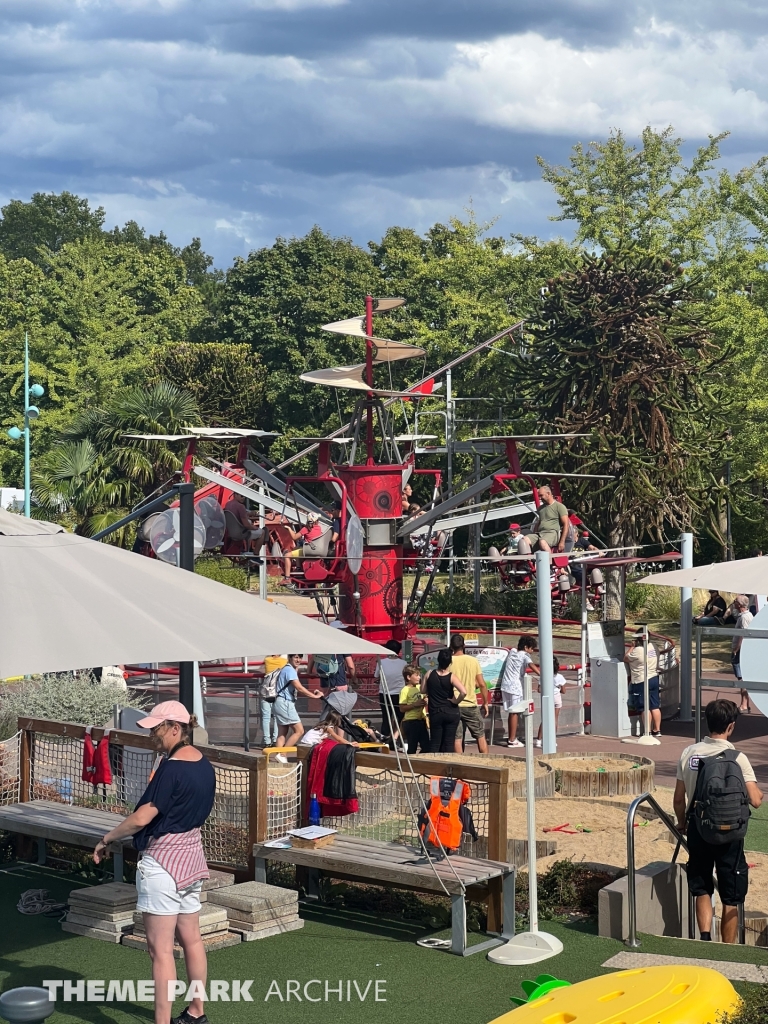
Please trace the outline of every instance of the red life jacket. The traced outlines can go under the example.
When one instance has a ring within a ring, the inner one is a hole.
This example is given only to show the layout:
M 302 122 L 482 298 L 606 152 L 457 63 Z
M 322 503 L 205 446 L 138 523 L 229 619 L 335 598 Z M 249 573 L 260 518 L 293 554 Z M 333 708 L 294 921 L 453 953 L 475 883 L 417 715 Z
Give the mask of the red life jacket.
M 471 793 L 469 785 L 461 780 L 456 780 L 446 800 L 441 793 L 441 784 L 452 781 L 433 776 L 430 780 L 431 799 L 427 811 L 428 821 L 421 826 L 421 836 L 434 845 L 451 851 L 460 848 L 463 828 L 459 812 L 460 806 L 469 800 Z
M 105 732 L 103 738 L 94 746 L 91 736 L 92 726 L 87 726 L 83 743 L 83 762 L 82 779 L 94 785 L 103 784 L 109 785 L 113 781 L 109 759 L 109 746 L 108 731 Z

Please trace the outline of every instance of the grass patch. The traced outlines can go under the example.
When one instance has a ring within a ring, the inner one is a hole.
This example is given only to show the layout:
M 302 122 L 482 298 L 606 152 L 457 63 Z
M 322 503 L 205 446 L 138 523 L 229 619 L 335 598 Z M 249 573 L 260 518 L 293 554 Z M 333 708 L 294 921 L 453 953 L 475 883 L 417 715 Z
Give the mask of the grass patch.
M 764 853 L 768 854 L 768 805 L 765 804 L 756 810 L 752 810 L 747 837 L 745 843 L 748 850 Z

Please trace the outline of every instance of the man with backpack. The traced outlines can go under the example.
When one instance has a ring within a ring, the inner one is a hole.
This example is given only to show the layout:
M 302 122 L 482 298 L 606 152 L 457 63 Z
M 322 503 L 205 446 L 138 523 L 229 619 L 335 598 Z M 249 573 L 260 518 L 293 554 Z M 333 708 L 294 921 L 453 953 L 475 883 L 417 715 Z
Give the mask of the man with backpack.
M 711 899 L 714 892 L 713 870 L 717 875 L 718 890 L 723 909 L 720 939 L 734 944 L 738 938 L 738 906 L 744 903 L 748 889 L 748 868 L 744 853 L 744 843 L 750 816 L 750 806 L 757 808 L 762 804 L 763 794 L 757 784 L 754 771 L 746 755 L 736 750 L 730 741 L 739 712 L 735 702 L 719 699 L 709 703 L 705 710 L 709 737 L 684 749 L 679 765 L 673 803 L 679 829 L 687 834 L 689 857 L 687 869 L 689 891 L 696 899 L 696 916 L 701 938 L 710 941 L 713 912 Z

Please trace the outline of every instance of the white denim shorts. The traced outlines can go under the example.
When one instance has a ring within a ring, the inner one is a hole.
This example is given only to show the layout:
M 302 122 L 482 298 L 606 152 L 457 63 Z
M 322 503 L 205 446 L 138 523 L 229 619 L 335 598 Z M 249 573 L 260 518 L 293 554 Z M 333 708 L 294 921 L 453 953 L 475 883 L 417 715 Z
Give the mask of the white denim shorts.
M 198 913 L 201 908 L 200 895 L 202 888 L 202 880 L 197 880 L 179 891 L 172 876 L 151 856 L 144 854 L 139 859 L 136 872 L 137 910 L 146 913 L 167 916 Z
M 514 705 L 518 704 L 523 701 L 523 693 L 522 690 L 518 691 L 501 691 L 503 711 L 510 712 Z

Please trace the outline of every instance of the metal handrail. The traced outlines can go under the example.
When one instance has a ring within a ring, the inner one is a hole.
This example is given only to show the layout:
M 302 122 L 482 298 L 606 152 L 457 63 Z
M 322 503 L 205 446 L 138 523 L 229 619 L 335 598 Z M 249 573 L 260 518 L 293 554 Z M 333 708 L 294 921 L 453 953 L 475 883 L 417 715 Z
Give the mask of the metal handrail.
M 636 884 L 634 826 L 637 809 L 642 803 L 648 803 L 679 844 L 688 852 L 686 837 L 681 833 L 668 815 L 649 792 L 637 796 L 630 806 L 627 815 L 628 911 L 629 923 L 628 937 L 625 944 L 632 948 L 639 948 L 641 944 L 637 937 Z M 689 938 L 695 938 L 694 925 L 695 918 L 694 901 L 689 890 L 688 897 L 689 903 L 688 926 Z
M 634 821 L 637 809 L 644 802 L 650 804 L 661 821 L 678 841 L 678 849 L 680 845 L 689 853 L 686 838 L 677 828 L 670 817 L 648 792 L 637 797 L 630 805 L 627 816 L 628 904 L 629 930 L 626 945 L 632 948 L 639 948 L 641 944 L 637 937 L 636 897 L 634 843 Z M 688 939 L 695 939 L 695 899 L 688 890 Z M 745 906 L 743 902 L 738 905 L 738 942 L 742 945 L 746 944 L 745 925 Z

